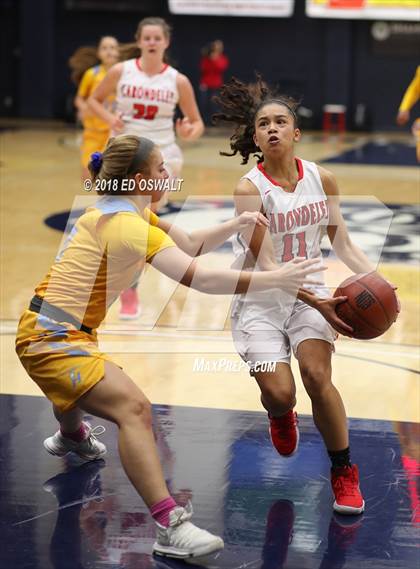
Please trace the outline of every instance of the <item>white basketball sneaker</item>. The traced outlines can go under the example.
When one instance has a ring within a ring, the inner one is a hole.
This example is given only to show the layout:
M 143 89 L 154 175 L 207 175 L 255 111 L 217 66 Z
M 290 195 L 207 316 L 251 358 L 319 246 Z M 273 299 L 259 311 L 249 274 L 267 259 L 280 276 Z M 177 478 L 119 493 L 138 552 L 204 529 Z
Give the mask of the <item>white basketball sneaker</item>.
M 189 521 L 193 513 L 191 502 L 185 507 L 176 507 L 170 513 L 170 524 L 167 528 L 157 523 L 157 539 L 153 547 L 153 552 L 158 555 L 181 559 L 200 557 L 219 551 L 224 548 L 224 541 L 219 537 L 214 535 L 209 532 L 194 525 Z
M 107 450 L 104 444 L 97 440 L 96 436 L 103 434 L 106 429 L 102 426 L 96 426 L 93 430 L 89 423 L 83 422 L 88 431 L 87 438 L 81 442 L 77 442 L 63 436 L 59 430 L 52 436 L 44 440 L 44 447 L 50 454 L 61 457 L 70 452 L 74 452 L 80 457 L 85 460 L 95 460 L 101 458 L 106 454 Z

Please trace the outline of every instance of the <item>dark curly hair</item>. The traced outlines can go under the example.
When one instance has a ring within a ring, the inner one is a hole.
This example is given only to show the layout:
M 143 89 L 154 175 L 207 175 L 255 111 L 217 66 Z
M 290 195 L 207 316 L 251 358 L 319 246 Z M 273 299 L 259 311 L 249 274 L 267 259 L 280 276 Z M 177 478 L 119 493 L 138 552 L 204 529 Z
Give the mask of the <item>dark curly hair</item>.
M 219 96 L 214 97 L 214 102 L 220 106 L 222 111 L 213 115 L 213 124 L 222 123 L 232 123 L 235 127 L 234 133 L 230 138 L 231 153 L 219 152 L 224 156 L 233 156 L 238 153 L 243 157 L 242 164 L 247 164 L 250 155 L 257 157 L 260 163 L 263 159 L 253 139 L 255 131 L 255 118 L 259 110 L 270 103 L 277 103 L 285 106 L 294 120 L 295 126 L 298 127 L 297 109 L 300 102 L 289 96 L 279 94 L 270 88 L 263 80 L 261 76 L 257 74 L 255 84 L 246 84 L 234 77 L 229 82 L 221 87 Z

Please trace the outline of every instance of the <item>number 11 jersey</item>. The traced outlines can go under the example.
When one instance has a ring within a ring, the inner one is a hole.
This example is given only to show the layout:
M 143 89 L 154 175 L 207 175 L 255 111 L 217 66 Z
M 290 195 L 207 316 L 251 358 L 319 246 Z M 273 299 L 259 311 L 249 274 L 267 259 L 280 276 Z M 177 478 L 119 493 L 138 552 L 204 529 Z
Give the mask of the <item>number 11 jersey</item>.
M 264 213 L 270 222 L 269 230 L 278 264 L 286 263 L 296 257 L 313 258 L 321 257 L 321 250 L 320 243 L 329 222 L 329 213 L 328 200 L 324 190 L 318 169 L 315 163 L 295 158 L 298 175 L 298 181 L 293 192 L 286 191 L 265 171 L 262 162 L 250 170 L 244 177 L 256 187 L 260 194 Z M 233 241 L 234 253 L 238 260 L 246 255 L 248 247 L 244 239 L 239 233 Z M 323 273 L 313 275 L 318 280 L 323 281 Z M 246 210 L 246 197 L 243 204 Z
M 143 71 L 139 59 L 132 59 L 124 62 L 121 76 L 117 85 L 116 108 L 125 124 L 123 134 L 131 134 L 150 138 L 156 145 L 165 146 L 173 143 L 175 139 L 173 116 L 179 97 L 176 83 L 178 71 L 165 63 L 160 73 L 150 76 Z

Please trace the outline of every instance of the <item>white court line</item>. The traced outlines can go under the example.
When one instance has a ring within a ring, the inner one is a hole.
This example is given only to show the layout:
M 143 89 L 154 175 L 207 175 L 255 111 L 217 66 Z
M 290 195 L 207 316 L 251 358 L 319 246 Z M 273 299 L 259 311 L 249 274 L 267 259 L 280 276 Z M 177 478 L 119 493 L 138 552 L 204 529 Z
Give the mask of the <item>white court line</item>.
M 174 332 L 160 332 L 132 330 L 117 330 L 105 329 L 99 331 L 99 336 L 103 335 L 110 336 L 120 335 L 124 336 L 158 338 L 174 339 L 179 341 L 186 340 L 221 342 L 231 343 L 232 339 L 228 331 L 222 336 L 197 335 L 182 334 L 181 330 Z M 389 350 L 379 350 L 354 347 L 349 349 L 348 345 L 343 351 L 338 343 L 336 352 L 345 355 L 359 354 L 385 356 L 395 356 L 419 359 L 420 357 L 418 350 L 413 352 L 405 352 Z M 3 324 L 0 328 L 0 335 L 7 335 L 16 332 L 17 327 Z

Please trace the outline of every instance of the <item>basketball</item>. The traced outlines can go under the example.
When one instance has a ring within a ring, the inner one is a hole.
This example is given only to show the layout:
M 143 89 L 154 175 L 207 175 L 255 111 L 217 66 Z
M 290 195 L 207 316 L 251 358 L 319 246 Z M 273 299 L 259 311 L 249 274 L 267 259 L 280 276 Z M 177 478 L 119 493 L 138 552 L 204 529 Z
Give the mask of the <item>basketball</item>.
M 341 283 L 334 293 L 334 297 L 341 296 L 346 296 L 348 300 L 336 306 L 336 312 L 343 321 L 353 328 L 352 338 L 361 339 L 373 339 L 387 331 L 396 320 L 398 315 L 398 301 L 393 287 L 376 272 L 353 275 Z

